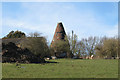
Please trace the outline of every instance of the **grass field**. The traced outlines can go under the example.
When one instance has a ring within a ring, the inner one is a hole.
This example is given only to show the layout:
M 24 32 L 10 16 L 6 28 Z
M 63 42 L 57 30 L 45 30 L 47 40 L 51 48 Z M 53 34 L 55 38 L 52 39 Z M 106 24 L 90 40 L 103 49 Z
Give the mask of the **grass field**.
M 2 64 L 2 74 L 3 78 L 116 78 L 118 77 L 117 73 L 118 75 L 118 60 L 88 60 L 72 59 L 58 59 L 54 60 L 50 60 L 50 61 L 54 61 L 59 63 L 54 63 L 38 64 L 21 64 L 21 68 L 16 67 L 15 64 L 5 63 Z

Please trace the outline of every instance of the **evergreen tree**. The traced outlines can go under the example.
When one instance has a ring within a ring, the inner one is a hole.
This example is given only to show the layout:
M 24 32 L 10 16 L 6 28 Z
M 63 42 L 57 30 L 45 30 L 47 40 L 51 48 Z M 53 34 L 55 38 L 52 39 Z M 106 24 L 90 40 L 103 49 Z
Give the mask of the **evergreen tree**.
M 7 36 L 3 38 L 22 38 L 26 37 L 25 33 L 17 30 L 18 31 L 12 31 L 8 33 L 10 34 L 7 34 Z

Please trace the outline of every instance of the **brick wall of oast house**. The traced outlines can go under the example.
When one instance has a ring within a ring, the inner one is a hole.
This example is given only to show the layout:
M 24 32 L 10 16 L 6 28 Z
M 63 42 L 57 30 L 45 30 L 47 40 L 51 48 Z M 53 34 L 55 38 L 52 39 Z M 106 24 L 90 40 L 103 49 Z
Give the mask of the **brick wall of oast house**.
M 66 34 L 62 23 L 60 23 L 62 22 L 58 23 L 55 31 L 53 39 L 51 43 L 51 47 L 53 47 L 53 44 L 59 40 L 64 40 Z

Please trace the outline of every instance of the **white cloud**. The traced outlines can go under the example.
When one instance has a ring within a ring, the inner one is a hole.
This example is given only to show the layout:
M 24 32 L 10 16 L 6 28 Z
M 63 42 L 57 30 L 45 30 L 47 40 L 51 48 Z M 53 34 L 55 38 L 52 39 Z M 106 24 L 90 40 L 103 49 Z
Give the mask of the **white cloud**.
M 34 31 L 32 32 L 37 31 L 43 33 L 47 33 L 48 31 L 48 35 L 51 30 L 51 29 L 49 24 L 41 24 L 43 25 L 39 24 L 35 25 L 31 23 L 29 23 L 26 21 L 22 21 L 11 19 L 7 19 L 3 21 L 3 26 L 7 26 L 13 28 L 13 27 L 17 29 L 18 28 L 28 29 L 28 31 L 31 30 Z
M 28 31 L 30 30 L 37 31 L 42 33 L 46 36 L 48 36 L 48 39 L 51 41 L 53 37 L 54 33 L 56 27 L 58 22 L 61 21 L 62 21 L 66 31 L 66 33 L 71 32 L 73 30 L 78 35 L 79 39 L 82 38 L 90 36 L 96 36 L 113 35 L 114 37 L 113 31 L 115 34 L 116 30 L 112 30 L 110 26 L 102 23 L 100 22 L 99 21 L 95 15 L 94 15 L 95 13 L 89 10 L 80 10 L 78 11 L 73 4 L 70 4 L 70 3 L 66 5 L 67 4 L 58 3 L 60 4 L 50 3 L 22 3 L 22 7 L 24 10 L 23 14 L 18 14 L 19 17 L 17 18 L 11 18 L 5 17 L 3 20 L 3 26 L 8 26 L 12 28 L 13 27 L 18 28 L 28 29 Z

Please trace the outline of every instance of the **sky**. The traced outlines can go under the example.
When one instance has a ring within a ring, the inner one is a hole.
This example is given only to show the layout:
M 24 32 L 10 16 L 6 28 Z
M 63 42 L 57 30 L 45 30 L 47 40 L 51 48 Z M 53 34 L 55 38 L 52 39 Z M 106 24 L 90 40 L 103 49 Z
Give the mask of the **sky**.
M 116 2 L 3 2 L 2 5 L 2 34 L 0 37 L 4 37 L 5 36 L 12 30 L 17 31 L 15 30 L 19 30 L 26 33 L 27 35 L 31 32 L 38 32 L 40 33 L 47 38 L 48 42 L 51 42 L 57 25 L 60 22 L 62 22 L 67 35 L 69 32 L 71 35 L 72 29 L 77 36 L 78 36 L 78 40 L 83 39 L 81 38 L 86 38 L 90 36 L 96 36 L 100 37 L 104 36 L 113 37 L 117 35 L 118 33 L 118 3 Z

